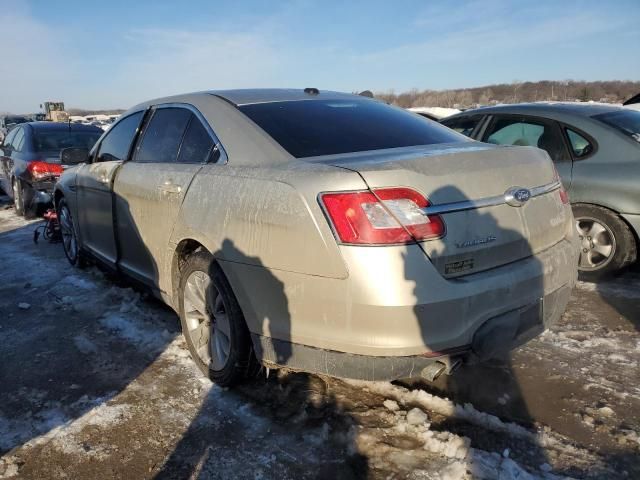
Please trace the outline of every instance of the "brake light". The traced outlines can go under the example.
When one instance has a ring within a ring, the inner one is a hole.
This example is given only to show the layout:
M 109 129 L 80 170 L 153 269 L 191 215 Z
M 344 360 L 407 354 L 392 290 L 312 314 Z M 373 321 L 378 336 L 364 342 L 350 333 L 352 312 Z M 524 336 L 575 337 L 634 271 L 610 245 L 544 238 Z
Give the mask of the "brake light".
M 322 194 L 320 198 L 328 214 L 330 220 L 341 242 L 349 244 L 363 244 L 367 245 L 384 244 L 404 244 L 443 237 L 445 231 L 445 226 L 441 216 L 427 216 L 421 210 L 430 205 L 426 198 L 414 190 L 407 188 L 384 188 L 371 191 L 328 193 Z
M 63 170 L 62 165 L 58 164 L 41 161 L 33 161 L 28 164 L 27 169 L 31 176 L 35 180 L 41 180 L 50 177 L 58 177 L 62 174 Z
M 562 203 L 566 205 L 567 204 L 569 203 L 569 199 L 568 194 L 565 189 L 555 165 L 553 165 L 554 171 L 554 179 L 560 183 L 559 195 Z

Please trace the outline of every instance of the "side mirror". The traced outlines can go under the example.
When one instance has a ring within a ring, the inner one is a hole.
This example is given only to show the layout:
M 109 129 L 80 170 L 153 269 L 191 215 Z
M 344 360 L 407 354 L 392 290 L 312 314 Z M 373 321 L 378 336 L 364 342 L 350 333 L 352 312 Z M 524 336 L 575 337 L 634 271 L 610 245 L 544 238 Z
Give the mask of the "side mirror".
M 62 165 L 71 166 L 76 165 L 87 162 L 89 157 L 89 150 L 85 148 L 77 148 L 66 148 L 61 151 L 60 156 L 60 160 Z

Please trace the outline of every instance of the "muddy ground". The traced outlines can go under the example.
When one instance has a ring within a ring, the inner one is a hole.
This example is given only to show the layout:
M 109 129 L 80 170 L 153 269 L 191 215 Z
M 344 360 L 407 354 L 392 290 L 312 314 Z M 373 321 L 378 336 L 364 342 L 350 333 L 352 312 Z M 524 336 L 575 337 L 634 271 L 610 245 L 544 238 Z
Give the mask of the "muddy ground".
M 0 478 L 136 478 L 296 479 L 301 478 L 410 478 L 414 479 L 463 478 L 640 478 L 640 271 L 634 269 L 617 278 L 596 284 L 580 282 L 562 321 L 540 337 L 514 352 L 510 361 L 460 369 L 453 377 L 441 377 L 435 384 L 346 382 L 319 376 L 272 371 L 233 391 L 221 389 L 202 377 L 192 363 L 180 334 L 177 317 L 171 310 L 97 269 L 77 270 L 67 264 L 60 244 L 32 243 L 32 233 L 37 223 L 22 220 L 0 205 Z

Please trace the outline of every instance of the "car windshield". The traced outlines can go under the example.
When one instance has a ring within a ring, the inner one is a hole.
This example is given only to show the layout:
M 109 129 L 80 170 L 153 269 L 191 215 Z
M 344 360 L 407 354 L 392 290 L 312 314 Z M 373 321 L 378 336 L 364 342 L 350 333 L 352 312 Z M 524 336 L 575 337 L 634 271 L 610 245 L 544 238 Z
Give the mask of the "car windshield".
M 411 146 L 463 142 L 469 140 L 444 127 L 413 114 L 377 101 L 353 99 L 354 100 L 312 100 L 273 102 L 243 105 L 238 108 L 272 137 L 277 142 L 294 157 L 299 158 Z
M 100 136 L 101 132 L 87 131 L 70 131 L 40 131 L 35 133 L 34 138 L 34 148 L 36 152 L 58 152 L 65 148 L 76 147 L 81 147 L 91 149 Z
M 617 111 L 596 115 L 595 114 L 594 118 L 618 130 L 624 134 L 631 137 L 638 142 L 640 142 L 640 111 L 622 109 Z

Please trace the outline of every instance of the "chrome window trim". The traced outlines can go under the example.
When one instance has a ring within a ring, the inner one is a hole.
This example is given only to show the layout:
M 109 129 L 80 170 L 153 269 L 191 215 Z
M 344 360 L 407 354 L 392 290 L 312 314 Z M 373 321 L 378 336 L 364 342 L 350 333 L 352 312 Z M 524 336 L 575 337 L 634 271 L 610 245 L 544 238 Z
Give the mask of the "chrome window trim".
M 210 152 L 209 158 L 216 149 L 220 152 L 220 156 L 214 164 L 224 164 L 228 163 L 228 156 L 224 148 L 209 123 L 198 109 L 191 104 L 175 102 L 173 103 L 165 103 L 153 105 L 150 106 L 151 109 L 176 108 L 184 108 L 192 112 L 200 121 L 211 137 L 214 143 L 214 145 Z M 202 163 L 205 164 L 210 163 L 208 159 Z
M 421 210 L 425 215 L 435 215 L 465 211 L 507 204 L 506 199 L 506 193 L 476 200 L 470 200 L 429 206 Z M 551 183 L 529 189 L 532 198 L 546 194 L 561 188 L 561 182 L 557 180 Z

